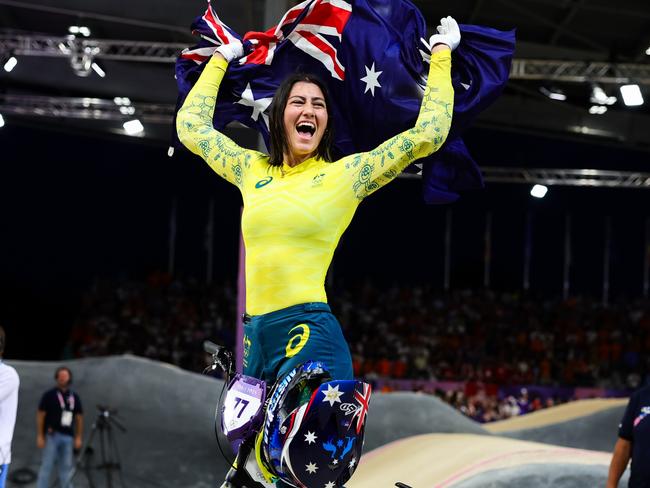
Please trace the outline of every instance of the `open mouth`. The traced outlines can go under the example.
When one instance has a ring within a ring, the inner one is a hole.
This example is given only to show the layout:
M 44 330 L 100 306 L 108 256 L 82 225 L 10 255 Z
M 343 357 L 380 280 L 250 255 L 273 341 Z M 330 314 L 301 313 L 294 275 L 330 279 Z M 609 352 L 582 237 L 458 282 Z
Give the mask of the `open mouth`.
M 301 122 L 297 124 L 296 129 L 300 136 L 310 138 L 314 135 L 316 128 L 314 124 L 310 122 Z

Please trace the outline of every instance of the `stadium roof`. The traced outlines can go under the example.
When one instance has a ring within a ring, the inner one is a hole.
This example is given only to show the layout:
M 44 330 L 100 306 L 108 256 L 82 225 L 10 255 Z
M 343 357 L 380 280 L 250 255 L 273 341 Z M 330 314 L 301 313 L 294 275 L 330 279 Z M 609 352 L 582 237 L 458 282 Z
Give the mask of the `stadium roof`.
M 96 130 L 123 133 L 122 123 L 136 113 L 147 126 L 146 137 L 167 142 L 176 90 L 173 74 L 173 58 L 180 48 L 195 42 L 188 30 L 193 18 L 205 8 L 204 0 L 125 1 L 121 0 L 0 0 L 0 53 L 4 61 L 14 53 L 19 63 L 10 73 L 0 69 L 0 113 L 21 123 L 62 126 L 74 131 Z M 624 0 L 613 4 L 606 0 L 436 0 L 419 0 L 414 3 L 420 8 L 432 31 L 441 15 L 452 15 L 460 21 L 506 29 L 517 28 L 518 45 L 511 80 L 502 98 L 479 119 L 478 125 L 510 131 L 525 131 L 560 137 L 605 141 L 639 149 L 650 149 L 650 54 L 650 11 L 645 0 Z M 271 25 L 292 2 L 264 0 L 218 0 L 213 3 L 220 16 L 237 31 L 260 30 Z M 92 70 L 84 76 L 72 67 L 71 53 L 80 46 L 89 48 L 105 77 Z M 618 87 L 627 83 L 638 83 L 647 103 L 637 108 L 623 105 Z M 595 87 L 602 89 L 605 97 L 601 109 L 590 112 Z M 71 26 L 88 27 L 90 35 L 78 32 L 74 41 L 67 39 Z M 115 97 L 128 97 L 133 108 L 125 108 L 113 102 Z M 562 92 L 565 101 L 550 98 L 550 94 Z

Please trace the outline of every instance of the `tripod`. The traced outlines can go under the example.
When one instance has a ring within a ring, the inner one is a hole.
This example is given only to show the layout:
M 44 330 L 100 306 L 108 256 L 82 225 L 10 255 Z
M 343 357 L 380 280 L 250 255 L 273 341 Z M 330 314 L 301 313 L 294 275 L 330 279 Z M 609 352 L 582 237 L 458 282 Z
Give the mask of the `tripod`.
M 117 411 L 111 411 L 109 408 L 97 405 L 98 414 L 92 426 L 90 434 L 81 449 L 76 461 L 75 466 L 63 488 L 69 488 L 69 486 L 79 470 L 83 470 L 87 477 L 90 488 L 96 488 L 91 472 L 92 469 L 100 470 L 104 470 L 106 483 L 106 488 L 113 488 L 113 479 L 115 471 L 119 477 L 119 481 L 122 488 L 126 488 L 121 468 L 121 463 L 118 448 L 113 437 L 113 432 L 112 428 L 115 427 L 125 433 L 126 429 L 119 421 L 116 417 Z M 94 452 L 93 443 L 96 433 L 98 433 L 99 443 L 100 460 L 99 464 L 91 466 L 91 458 Z

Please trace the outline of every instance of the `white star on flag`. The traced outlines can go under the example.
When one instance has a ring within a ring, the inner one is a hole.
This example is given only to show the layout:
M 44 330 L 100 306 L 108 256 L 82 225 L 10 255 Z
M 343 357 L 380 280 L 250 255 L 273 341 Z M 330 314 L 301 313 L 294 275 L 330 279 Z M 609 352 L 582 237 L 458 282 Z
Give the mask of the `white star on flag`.
M 349 464 L 349 468 L 353 468 L 356 463 L 356 459 L 354 457 L 350 460 Z
M 315 443 L 317 438 L 316 434 L 312 432 L 307 431 L 309 432 L 306 434 L 305 435 L 305 441 L 309 444 Z
M 335 483 L 333 482 L 329 482 L 325 484 L 325 488 L 335 488 Z
M 325 396 L 322 402 L 329 402 L 332 408 L 336 402 L 342 403 L 340 398 L 344 393 L 339 391 L 339 384 L 334 389 L 328 383 L 328 391 L 322 392 Z
M 258 120 L 260 113 L 268 129 L 269 123 L 268 116 L 264 113 L 272 102 L 272 97 L 255 99 L 251 88 L 250 83 L 248 83 L 245 90 L 243 91 L 240 99 L 236 103 L 253 108 L 253 112 L 251 118 L 256 121 Z
M 318 468 L 318 467 L 315 463 L 311 462 L 310 463 L 306 465 L 306 471 L 311 474 L 315 474 Z
M 375 72 L 375 64 L 374 61 L 370 69 L 366 65 L 365 68 L 366 72 L 366 76 L 360 79 L 362 81 L 367 84 L 366 85 L 364 93 L 370 90 L 373 97 L 374 97 L 374 90 L 376 87 L 381 88 L 381 84 L 378 82 L 378 78 L 382 71 Z

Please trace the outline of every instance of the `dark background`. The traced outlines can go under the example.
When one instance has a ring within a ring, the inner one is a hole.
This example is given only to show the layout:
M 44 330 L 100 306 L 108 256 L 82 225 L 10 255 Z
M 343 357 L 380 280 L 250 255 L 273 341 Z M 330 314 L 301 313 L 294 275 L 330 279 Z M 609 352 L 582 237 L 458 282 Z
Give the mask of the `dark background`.
M 64 132 L 53 127 L 9 124 L 0 130 L 1 163 L 0 172 L 0 319 L 11 337 L 7 357 L 57 359 L 79 309 L 82 294 L 98 278 L 143 280 L 151 271 L 167 269 L 170 211 L 174 198 L 177 202 L 176 276 L 206 279 L 205 235 L 209 199 L 215 199 L 214 282 L 236 280 L 240 202 L 239 192 L 214 174 L 200 159 L 188 154 L 166 155 L 166 145 L 116 136 Z M 562 295 L 564 216 L 571 213 L 573 225 L 571 293 L 601 297 L 605 217 L 612 216 L 611 299 L 640 297 L 642 289 L 645 220 L 650 216 L 650 195 L 647 190 L 552 187 L 544 200 L 529 196 L 530 185 L 489 184 L 484 190 L 465 194 L 456 204 L 430 207 L 422 203 L 419 180 L 401 179 L 364 201 L 338 249 L 333 264 L 333 287 L 342 288 L 367 279 L 382 287 L 395 282 L 404 284 L 427 283 L 443 288 L 445 212 L 452 210 L 451 288 L 483 287 L 484 234 L 486 211 L 493 213 L 491 286 L 498 290 L 518 290 L 522 288 L 525 219 L 529 211 L 534 221 L 530 293 L 548 296 Z M 573 139 L 559 140 L 523 133 L 476 128 L 467 133 L 467 144 L 481 165 L 557 167 L 587 167 L 632 170 L 647 167 L 648 152 L 631 150 L 614 144 L 587 144 Z

